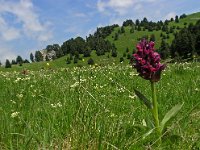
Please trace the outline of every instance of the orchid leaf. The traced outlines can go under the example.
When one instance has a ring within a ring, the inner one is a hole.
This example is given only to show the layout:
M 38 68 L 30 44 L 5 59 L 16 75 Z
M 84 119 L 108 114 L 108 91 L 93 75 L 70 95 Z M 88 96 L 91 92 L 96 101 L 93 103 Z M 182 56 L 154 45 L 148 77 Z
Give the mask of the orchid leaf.
M 152 109 L 153 107 L 152 103 L 141 93 L 137 90 L 135 88 L 134 91 L 135 93 L 139 98 L 147 107 L 147 108 Z
M 165 125 L 172 117 L 176 115 L 181 108 L 182 108 L 183 104 L 178 104 L 176 105 L 170 110 L 166 113 L 162 121 L 161 122 L 160 126 L 161 128 L 161 133 Z

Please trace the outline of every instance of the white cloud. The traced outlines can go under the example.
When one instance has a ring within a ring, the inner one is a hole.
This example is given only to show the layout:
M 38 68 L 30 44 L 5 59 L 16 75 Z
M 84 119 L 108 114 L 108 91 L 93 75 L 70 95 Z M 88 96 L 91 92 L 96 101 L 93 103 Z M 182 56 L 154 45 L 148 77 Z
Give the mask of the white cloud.
M 16 29 L 11 27 L 12 28 L 9 28 L 3 31 L 5 32 L 2 33 L 2 37 L 7 41 L 10 41 L 16 39 L 20 37 L 20 31 Z
M 0 16 L 0 25 L 1 23 L 0 30 L 0 36 L 4 39 L 2 40 L 8 41 L 16 39 L 20 37 L 20 30 L 17 29 L 13 27 L 9 27 L 3 18 Z
M 134 4 L 136 2 L 133 0 L 122 0 L 124 1 L 120 0 L 110 0 L 108 4 L 110 4 L 108 5 L 114 8 L 127 8 Z
M 14 54 L 10 48 L 6 46 L 3 46 L 1 42 L 0 49 L 0 59 L 1 63 L 4 63 L 6 59 L 9 59 L 11 62 L 12 59 L 16 59 L 16 54 Z
M 29 53 L 29 50 L 24 51 L 26 50 L 21 49 L 19 53 L 19 47 L 15 45 L 15 42 L 19 42 L 19 44 L 24 45 L 26 44 L 21 44 L 26 40 L 24 39 L 30 40 L 37 45 L 47 42 L 51 40 L 53 36 L 52 32 L 53 32 L 50 28 L 52 24 L 48 21 L 44 22 L 40 17 L 39 13 L 37 12 L 37 8 L 33 5 L 32 0 L 0 0 L 0 54 L 0 60 L 5 63 L 5 59 L 15 59 L 17 55 L 21 54 L 19 55 L 25 56 L 25 53 Z M 14 51 L 17 51 L 18 48 L 18 54 Z M 11 41 L 13 40 L 19 40 L 17 41 Z M 27 45 L 26 48 L 28 47 Z
M 138 12 L 142 11 L 142 5 L 140 4 L 136 4 L 134 7 L 134 9 Z
M 105 1 L 99 0 L 97 3 L 97 7 L 100 12 L 105 12 L 106 9 L 110 8 L 114 10 L 116 12 L 122 15 L 126 13 L 126 9 L 132 6 L 135 2 L 134 0 L 111 0 Z
M 41 34 L 36 38 L 40 41 L 43 42 L 47 41 L 53 37 L 52 34 L 52 32 L 47 32 L 42 34 Z
M 171 12 L 167 14 L 164 18 L 165 20 L 168 19 L 175 18 L 176 14 L 175 12 Z
M 80 28 L 77 27 L 79 26 L 71 26 L 69 25 L 65 30 L 66 33 L 76 33 L 80 32 Z
M 17 19 L 12 21 L 14 22 L 15 21 L 20 24 L 21 24 L 21 32 L 15 28 L 13 24 L 8 24 L 4 19 L 3 21 L 1 16 L 0 22 L 4 21 L 3 22 L 4 24 L 4 28 L 8 29 L 7 30 L 4 30 L 5 33 L 2 33 L 3 32 L 1 29 L 0 32 L 4 35 L 3 38 L 6 40 L 10 40 L 14 39 L 19 38 L 19 35 L 23 33 L 25 35 L 34 39 L 38 40 L 42 39 L 37 37 L 43 36 L 43 34 L 47 34 L 49 35 L 53 33 L 51 32 L 50 32 L 47 24 L 41 22 L 39 16 L 35 11 L 35 9 L 31 0 L 22 0 L 15 2 L 17 1 L 9 1 L 1 0 L 0 11 L 0 15 L 1 15 L 5 13 L 9 13 L 15 16 L 16 18 Z M 47 36 L 50 38 L 45 38 L 45 40 L 49 40 L 52 36 Z M 14 33 L 16 34 L 11 34 L 11 31 L 18 31 Z M 6 32 L 7 31 L 10 33 L 8 34 L 6 34 Z
M 156 2 L 158 0 L 144 0 L 142 1 L 151 2 Z
M 105 3 L 100 0 L 97 2 L 97 7 L 100 12 L 103 12 L 105 9 L 105 5 L 106 7 Z
M 88 36 L 90 34 L 94 34 L 96 30 L 96 28 L 92 28 L 90 29 L 86 32 L 86 36 Z
M 104 11 L 106 7 L 109 7 L 115 9 L 119 8 L 117 9 L 122 8 L 127 8 L 134 4 L 136 2 L 133 0 L 122 0 L 124 1 L 120 0 L 112 0 L 104 1 L 100 0 L 97 2 L 97 6 L 100 11 Z
M 124 20 L 125 22 L 125 19 L 124 18 L 120 18 L 114 17 L 110 19 L 110 24 L 117 24 L 121 26 Z
M 108 0 L 106 1 L 102 0 L 98 0 L 97 5 L 98 10 L 101 12 L 109 11 L 107 10 L 110 9 L 119 14 L 120 15 L 124 15 L 128 13 L 132 9 L 136 10 L 140 10 L 142 7 L 141 3 L 148 2 L 148 3 L 152 2 L 151 3 L 156 1 L 158 0 Z
M 85 18 L 86 16 L 86 14 L 82 13 L 75 13 L 74 16 L 76 17 Z

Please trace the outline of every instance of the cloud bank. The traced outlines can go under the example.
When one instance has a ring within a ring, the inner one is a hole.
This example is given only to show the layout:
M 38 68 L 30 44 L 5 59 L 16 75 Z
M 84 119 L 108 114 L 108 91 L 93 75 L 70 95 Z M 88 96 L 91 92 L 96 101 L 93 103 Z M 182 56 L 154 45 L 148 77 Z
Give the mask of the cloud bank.
M 15 45 L 16 41 L 26 41 L 23 39 L 28 39 L 39 43 L 48 41 L 52 38 L 53 34 L 51 30 L 50 29 L 50 23 L 48 22 L 42 22 L 36 7 L 33 4 L 31 0 L 0 0 L 0 25 L 1 23 L 0 30 L 0 59 L 3 63 L 6 59 L 13 59 L 15 55 L 14 51 L 16 50 Z
M 0 11 L 0 20 L 1 26 L 0 31 L 1 35 L 4 40 L 11 40 L 20 38 L 22 34 L 26 35 L 28 38 L 32 38 L 36 40 L 43 41 L 49 40 L 52 36 L 50 31 L 48 29 L 48 23 L 42 23 L 40 20 L 39 16 L 35 10 L 34 6 L 31 0 L 27 0 L 13 1 L 1 0 Z M 10 20 L 6 21 L 4 15 L 5 15 L 8 14 L 13 15 L 14 20 Z M 10 22 L 15 22 L 15 25 L 14 25 Z M 18 27 L 14 27 L 17 23 Z M 48 35 L 45 38 L 44 35 Z

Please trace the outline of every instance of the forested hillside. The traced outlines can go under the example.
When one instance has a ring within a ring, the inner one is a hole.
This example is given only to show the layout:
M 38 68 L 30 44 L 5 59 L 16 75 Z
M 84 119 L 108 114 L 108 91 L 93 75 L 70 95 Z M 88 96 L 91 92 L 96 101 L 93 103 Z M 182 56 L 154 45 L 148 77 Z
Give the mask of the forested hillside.
M 183 14 L 169 20 L 165 20 L 156 22 L 150 21 L 145 17 L 141 20 L 138 19 L 134 21 L 130 19 L 124 21 L 121 26 L 116 24 L 108 26 L 97 28 L 94 34 L 90 34 L 85 38 L 81 37 L 77 37 L 66 40 L 61 45 L 57 44 L 47 45 L 44 49 L 36 51 L 30 54 L 30 59 L 24 59 L 20 56 L 17 56 L 16 60 L 6 60 L 5 68 L 9 68 L 14 67 L 19 68 L 23 66 L 27 68 L 42 68 L 46 62 L 50 63 L 52 67 L 61 67 L 79 65 L 92 65 L 96 63 L 99 64 L 116 63 L 123 62 L 128 63 L 135 49 L 137 43 L 140 39 L 145 38 L 152 41 L 155 41 L 155 46 L 157 50 L 161 55 L 162 59 L 166 59 L 169 58 L 175 61 L 179 60 L 186 59 L 190 60 L 194 58 L 198 58 L 200 54 L 200 13 L 196 13 L 189 15 Z M 32 64 L 29 64 L 31 60 Z

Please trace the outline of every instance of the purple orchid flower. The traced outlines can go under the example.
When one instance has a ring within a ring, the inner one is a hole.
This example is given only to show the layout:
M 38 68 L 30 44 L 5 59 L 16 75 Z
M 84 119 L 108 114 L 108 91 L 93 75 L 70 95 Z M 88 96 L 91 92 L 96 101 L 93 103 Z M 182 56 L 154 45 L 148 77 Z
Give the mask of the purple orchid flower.
M 137 44 L 137 52 L 134 54 L 133 55 L 135 62 L 133 63 L 132 61 L 133 68 L 134 66 L 137 70 L 137 71 L 141 77 L 152 82 L 156 82 L 160 80 L 161 72 L 161 71 L 165 69 L 166 65 L 160 63 L 160 56 L 156 51 L 155 53 L 154 42 L 151 41 L 149 42 L 144 39 Z

